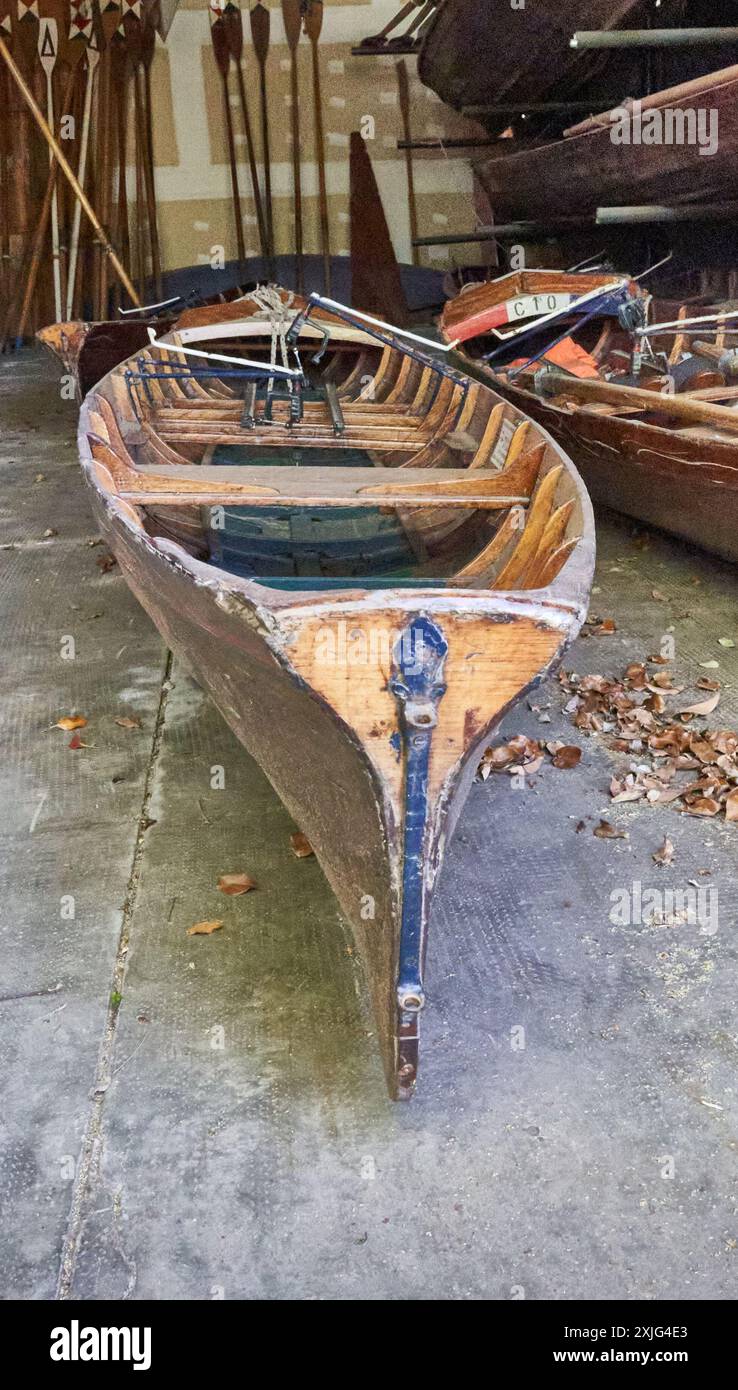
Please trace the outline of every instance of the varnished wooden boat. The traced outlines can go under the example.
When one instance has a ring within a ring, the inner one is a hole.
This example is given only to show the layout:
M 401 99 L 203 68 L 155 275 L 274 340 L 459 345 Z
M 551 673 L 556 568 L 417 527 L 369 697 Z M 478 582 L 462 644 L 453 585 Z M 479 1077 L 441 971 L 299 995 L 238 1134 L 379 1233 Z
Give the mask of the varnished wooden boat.
M 648 11 L 647 0 L 551 0 L 540 0 L 534 5 L 495 4 L 478 0 L 443 0 L 424 35 L 418 61 L 418 77 L 448 104 L 458 108 L 495 103 L 497 110 L 481 117 L 492 133 L 499 134 L 509 123 L 510 115 L 500 108 L 504 102 L 535 103 L 550 96 L 567 97 L 602 72 L 603 56 L 572 51 L 569 42 L 575 30 L 627 27 L 626 20 L 634 23 Z M 616 61 L 616 69 L 624 66 Z
M 738 152 L 738 66 L 734 65 L 642 98 L 637 117 L 625 131 L 625 104 L 568 127 L 562 139 L 478 162 L 476 171 L 499 221 L 519 216 L 538 218 L 592 214 L 601 206 L 714 204 L 733 197 L 733 173 Z M 620 129 L 628 138 L 624 144 Z
M 247 299 L 251 291 L 269 279 L 266 263 L 254 257 L 238 268 L 234 262 L 230 267 L 232 277 L 240 269 L 240 281 L 215 294 L 212 289 L 214 282 L 227 278 L 227 272 L 212 272 L 205 280 L 201 267 L 167 273 L 164 288 L 174 297 L 146 313 L 127 313 L 117 320 L 89 321 L 80 320 L 49 325 L 36 333 L 36 337 L 75 379 L 80 401 L 103 376 L 138 350 L 148 346 L 150 328 L 160 337 L 178 324 L 180 316 L 193 310 L 208 309 L 207 321 L 216 317 L 222 306 L 241 300 L 246 315 L 254 312 Z M 422 314 L 426 322 L 443 302 L 443 273 L 421 267 L 393 264 L 391 284 L 398 283 L 406 318 Z M 376 307 L 366 291 L 371 281 L 365 270 L 372 243 L 364 242 L 364 256 L 357 277 L 357 263 L 340 256 L 331 257 L 331 278 L 337 294 L 350 296 L 353 303 L 370 310 Z M 323 257 L 308 255 L 303 257 L 304 278 L 309 290 L 323 283 Z M 285 283 L 293 283 L 294 256 L 278 256 L 275 261 Z M 357 192 L 366 194 L 364 185 Z
M 646 360 L 637 374 L 627 370 L 631 341 L 617 320 L 618 302 L 611 303 L 601 277 L 546 271 L 529 271 L 472 287 L 447 305 L 439 325 L 446 342 L 455 342 L 504 396 L 544 427 L 572 458 L 593 500 L 698 545 L 729 560 L 738 560 L 738 419 L 735 376 L 719 370 L 727 340 L 736 343 L 736 335 L 724 326 L 714 343 L 700 341 L 715 336 L 715 326 L 668 335 L 656 335 L 655 343 L 665 348 L 661 374 Z M 602 318 L 590 326 L 593 337 L 588 351 L 581 347 L 579 333 L 549 353 L 544 347 L 583 319 L 568 319 L 564 301 L 578 280 L 582 294 L 571 299 L 582 305 L 598 279 L 604 299 L 587 301 L 602 308 Z M 493 326 L 516 320 L 514 305 L 527 307 L 526 332 L 504 339 L 506 328 Z M 639 305 L 639 289 L 621 276 L 620 301 Z M 543 317 L 532 305 L 545 305 L 550 295 L 560 306 Z M 693 313 L 707 315 L 705 306 Z
M 189 664 L 238 737 L 257 760 L 313 847 L 352 927 L 364 962 L 390 1094 L 408 1099 L 417 1076 L 419 1015 L 425 1001 L 423 971 L 431 903 L 446 846 L 473 780 L 480 754 L 503 713 L 555 665 L 584 618 L 595 556 L 592 517 L 587 494 L 565 453 L 517 409 L 410 337 L 315 297 L 291 328 L 300 350 L 313 320 L 354 335 L 359 354 L 352 364 L 334 354 L 323 380 L 284 376 L 278 367 L 199 361 L 180 353 L 178 333 L 115 369 L 85 400 L 81 413 L 79 447 L 95 515 L 127 581 L 173 650 Z

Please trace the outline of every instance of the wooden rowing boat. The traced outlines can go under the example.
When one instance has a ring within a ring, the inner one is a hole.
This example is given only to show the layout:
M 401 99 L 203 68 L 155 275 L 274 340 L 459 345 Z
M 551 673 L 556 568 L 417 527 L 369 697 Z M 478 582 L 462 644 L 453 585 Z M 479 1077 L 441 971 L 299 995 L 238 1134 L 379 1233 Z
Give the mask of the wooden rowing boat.
M 482 3 L 477 0 L 443 0 L 425 33 L 418 60 L 418 75 L 423 83 L 434 90 L 445 103 L 458 108 L 504 102 L 535 103 L 555 92 L 556 97 L 568 96 L 601 72 L 602 56 L 572 51 L 569 42 L 576 29 L 615 29 L 647 8 L 645 0 L 569 0 L 565 5 L 559 0 L 538 0 L 534 6 Z M 509 115 L 499 110 L 479 115 L 492 133 L 499 134 L 509 123 Z
M 545 433 L 488 387 L 450 366 L 423 341 L 314 296 L 283 338 L 290 366 L 191 358 L 180 331 L 114 369 L 85 400 L 80 418 L 79 450 L 97 521 L 129 584 L 173 650 L 191 666 L 233 730 L 259 763 L 312 846 L 353 929 L 366 971 L 390 1093 L 408 1099 L 417 1076 L 419 1015 L 424 1003 L 423 967 L 431 903 L 444 853 L 492 730 L 509 706 L 550 671 L 584 619 L 594 560 L 592 508 L 570 460 Z M 353 361 L 335 352 L 327 369 L 308 365 L 304 333 L 315 324 L 349 333 L 359 352 Z M 311 386 L 296 371 L 290 340 L 295 340 Z
M 172 298 L 141 313 L 126 312 L 119 320 L 86 321 L 80 320 L 47 326 L 36 333 L 37 338 L 76 380 L 79 400 L 115 366 L 148 344 L 150 327 L 161 337 L 174 326 L 185 304 L 218 306 L 243 297 L 267 276 L 267 266 L 261 258 L 255 258 L 241 267 L 247 276 L 216 294 L 212 290 L 213 283 L 226 280 L 225 272 L 211 272 L 206 281 L 201 268 L 184 269 L 165 275 L 165 290 Z M 443 301 L 443 273 L 405 264 L 392 272 L 401 288 L 405 316 L 422 315 L 427 322 Z M 354 302 L 365 308 L 377 307 L 363 302 L 361 294 L 368 282 L 364 275 L 352 286 L 351 265 L 347 257 L 331 257 L 331 279 L 341 295 L 350 293 Z M 311 289 L 322 286 L 324 275 L 324 257 L 307 255 L 303 258 L 306 281 Z M 295 257 L 277 257 L 278 271 L 291 284 Z M 394 278 L 386 276 L 387 283 L 395 284 Z
M 572 213 L 594 215 L 598 207 L 624 204 L 681 206 L 694 202 L 713 204 L 730 195 L 738 147 L 738 66 L 731 66 L 591 117 L 566 130 L 562 139 L 479 162 L 475 169 L 500 222 L 519 216 L 548 218 Z
M 619 285 L 615 298 L 603 282 L 608 277 L 547 271 L 528 271 L 471 287 L 446 306 L 440 322 L 443 338 L 458 345 L 505 397 L 544 427 L 572 458 L 593 500 L 700 546 L 731 561 L 738 560 L 738 413 L 734 408 L 738 393 L 727 371 L 722 370 L 726 332 L 734 344 L 737 337 L 724 327 L 713 344 L 699 340 L 715 337 L 715 324 L 690 331 L 683 310 L 674 333 L 651 335 L 649 353 L 635 355 L 640 370 L 633 370 L 633 340 L 616 315 L 623 303 L 636 308 L 635 319 L 626 311 L 625 322 L 644 323 L 646 299 L 627 277 L 609 277 L 610 291 Z M 591 341 L 579 342 L 586 304 L 602 312 L 589 323 Z M 694 310 L 696 315 L 709 315 L 708 307 Z M 575 320 L 572 305 L 581 305 Z
M 50 325 L 37 333 L 37 338 L 76 380 L 79 401 L 111 370 L 136 352 L 149 346 L 151 332 L 158 338 L 174 329 L 183 342 L 207 341 L 211 346 L 231 339 L 248 340 L 250 352 L 263 356 L 270 344 L 276 295 L 291 317 L 307 304 L 302 297 L 280 290 L 271 293 L 272 307 L 264 307 L 270 293 L 263 287 L 233 291 L 233 297 L 223 296 L 177 313 L 163 307 L 156 317 L 126 317 L 117 321 L 94 323 L 75 322 Z M 355 354 L 362 337 L 337 321 L 332 324 L 330 352 L 342 351 Z M 305 336 L 320 344 L 320 332 L 313 324 L 307 324 Z

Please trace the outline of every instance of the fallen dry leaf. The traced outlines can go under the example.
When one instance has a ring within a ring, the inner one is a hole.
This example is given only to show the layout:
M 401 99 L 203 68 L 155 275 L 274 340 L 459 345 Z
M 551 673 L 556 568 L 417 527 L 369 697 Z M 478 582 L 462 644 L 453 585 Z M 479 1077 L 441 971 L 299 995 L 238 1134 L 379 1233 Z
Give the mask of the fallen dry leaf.
M 116 717 L 114 721 L 116 725 L 126 729 L 141 728 L 141 722 L 140 718 L 123 716 L 124 717 Z
M 599 623 L 596 627 L 593 628 L 593 635 L 612 635 L 617 631 L 615 620 L 608 618 Z
M 593 835 L 598 838 L 609 839 L 619 838 L 628 839 L 628 834 L 618 829 L 608 822 L 603 819 L 601 819 L 593 831 Z
M 257 887 L 256 881 L 247 874 L 239 873 L 220 875 L 218 882 L 218 889 L 225 894 L 231 896 L 242 895 Z
M 222 928 L 224 924 L 222 920 L 210 920 L 199 922 L 187 929 L 187 936 L 200 935 L 209 935 Z
M 69 748 L 76 751 L 82 748 L 87 748 L 89 745 L 83 741 L 78 733 L 74 733 L 68 745 Z
M 653 861 L 660 866 L 667 866 L 672 864 L 675 851 L 674 843 L 666 836 L 662 845 L 652 856 Z
M 300 832 L 296 832 L 290 836 L 290 843 L 295 856 L 299 858 L 303 858 L 311 856 L 314 852 L 310 843 L 305 835 Z
M 103 574 L 112 570 L 117 565 L 117 561 L 114 555 L 107 553 L 96 558 L 96 564 Z
M 712 691 L 720 690 L 721 686 L 719 681 L 705 677 L 701 677 L 696 681 L 697 688 Z
M 727 794 L 724 804 L 726 821 L 738 822 L 738 786 Z
M 736 644 L 734 640 L 730 638 L 722 637 L 718 639 L 718 643 L 722 646 L 726 648 L 734 648 Z
M 714 797 L 705 797 L 703 798 L 698 798 L 686 804 L 686 809 L 689 814 L 701 817 L 711 817 L 717 815 L 721 809 L 720 804 Z
M 582 749 L 575 745 L 565 745 L 558 749 L 552 758 L 553 766 L 563 769 L 570 769 L 576 767 L 582 756 Z
M 662 602 L 669 602 L 668 597 L 659 590 L 655 588 L 651 591 L 653 599 Z
M 87 719 L 82 716 L 76 715 L 74 716 L 64 716 L 53 725 L 52 727 L 61 729 L 68 732 L 87 726 Z
M 720 693 L 719 691 L 705 700 L 686 707 L 680 711 L 680 717 L 689 716 L 705 716 L 713 712 L 719 703 L 720 699 Z

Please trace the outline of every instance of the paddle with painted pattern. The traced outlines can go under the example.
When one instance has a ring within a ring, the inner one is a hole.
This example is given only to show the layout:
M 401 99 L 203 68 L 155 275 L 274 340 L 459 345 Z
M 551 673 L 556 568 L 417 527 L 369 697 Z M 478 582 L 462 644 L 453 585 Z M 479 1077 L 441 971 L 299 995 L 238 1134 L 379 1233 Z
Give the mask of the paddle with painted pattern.
M 216 62 L 222 83 L 225 121 L 237 241 L 239 262 L 245 261 L 245 245 L 232 116 L 228 79 L 231 55 L 229 39 L 222 5 L 216 0 L 210 0 L 209 9 L 211 39 Z
M 53 76 L 58 57 L 58 25 L 55 18 L 39 18 L 37 46 L 38 57 L 46 78 L 46 120 L 51 131 L 55 131 L 55 110 Z M 54 177 L 51 195 L 52 272 L 53 278 L 55 321 L 60 322 L 62 318 L 62 294 L 58 188 Z M 54 174 L 54 161 L 52 149 L 49 148 L 50 175 Z
M 261 250 L 264 257 L 268 257 L 268 237 L 258 178 L 252 128 L 246 93 L 242 64 L 243 42 L 243 26 L 240 6 L 232 0 L 228 0 L 223 13 L 223 18 L 236 73 L 250 172 Z
M 86 77 L 77 177 L 81 186 L 85 187 L 86 181 L 93 98 L 100 55 L 98 38 L 93 30 L 91 5 L 88 0 L 72 0 L 72 11 L 70 33 L 70 42 L 74 39 L 85 45 Z M 73 315 L 81 228 L 81 204 L 75 201 L 70 241 L 66 296 L 66 317 L 69 321 Z
M 59 164 L 62 172 L 80 201 L 83 209 L 124 287 L 130 296 L 133 304 L 138 306 L 140 302 L 128 275 L 119 258 L 87 195 L 80 185 L 73 170 L 43 113 L 37 103 L 29 85 L 2 38 L 0 38 L 0 58 L 4 62 L 54 157 Z
M 298 73 L 297 52 L 302 30 L 302 9 L 301 0 L 281 0 L 283 18 L 290 55 L 291 116 L 293 181 L 294 213 L 294 235 L 296 266 L 295 282 L 298 293 L 302 293 L 304 286 L 302 199 Z
M 326 177 L 325 152 L 319 55 L 318 46 L 322 27 L 324 6 L 321 0 L 308 0 L 304 18 L 305 32 L 311 44 L 316 152 L 319 186 L 320 234 L 323 261 L 325 294 L 331 295 L 331 284 L 330 233 Z
M 250 12 L 250 21 L 252 40 L 256 58 L 259 67 L 261 122 L 264 169 L 264 198 L 268 253 L 272 275 L 275 250 L 273 218 L 271 168 L 266 70 L 270 39 L 270 12 L 264 4 L 258 3 Z

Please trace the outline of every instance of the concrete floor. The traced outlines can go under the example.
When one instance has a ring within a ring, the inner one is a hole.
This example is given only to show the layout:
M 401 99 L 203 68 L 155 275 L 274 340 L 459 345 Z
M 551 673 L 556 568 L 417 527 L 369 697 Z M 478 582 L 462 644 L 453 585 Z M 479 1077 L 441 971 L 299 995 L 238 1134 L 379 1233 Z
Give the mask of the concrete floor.
M 534 698 L 552 705 L 548 726 L 524 705 L 508 718 L 505 730 L 586 743 L 577 771 L 543 770 L 532 789 L 514 792 L 503 776 L 475 786 L 445 868 L 431 938 L 419 1092 L 409 1107 L 387 1102 L 361 981 L 336 905 L 314 860 L 295 860 L 288 844 L 293 825 L 262 775 L 182 668 L 170 668 L 163 644 L 116 571 L 102 573 L 76 459 L 74 405 L 61 401 L 54 369 L 30 353 L 0 366 L 2 721 L 2 897 L 0 1015 L 2 1108 L 0 1296 L 7 1298 L 248 1298 L 733 1299 L 738 1259 L 736 920 L 738 827 L 625 804 L 609 808 L 610 753 L 571 730 L 555 681 Z M 673 625 L 679 675 L 698 676 L 697 662 L 717 658 L 726 688 L 717 722 L 733 728 L 738 720 L 738 654 L 716 640 L 736 633 L 738 581 L 733 570 L 659 537 L 640 550 L 624 521 L 602 517 L 595 612 L 617 618 L 617 636 L 578 641 L 567 668 L 613 672 L 653 651 Z M 710 937 L 695 927 L 613 926 L 610 890 L 632 884 L 683 887 L 705 867 L 719 893 L 719 930 Z M 215 890 L 218 874 L 241 869 L 258 879 L 259 891 L 229 900 Z M 52 722 L 75 709 L 87 716 L 86 748 L 75 752 Z M 601 841 L 589 833 L 601 813 L 629 830 L 629 840 Z M 673 868 L 657 869 L 650 858 L 668 832 L 677 847 Z M 224 917 L 225 929 L 211 937 L 187 937 L 192 922 Z M 214 765 L 225 768 L 225 789 L 210 789 Z M 140 716 L 142 728 L 125 730 L 114 719 Z M 62 659 L 62 639 L 72 636 L 76 658 Z

